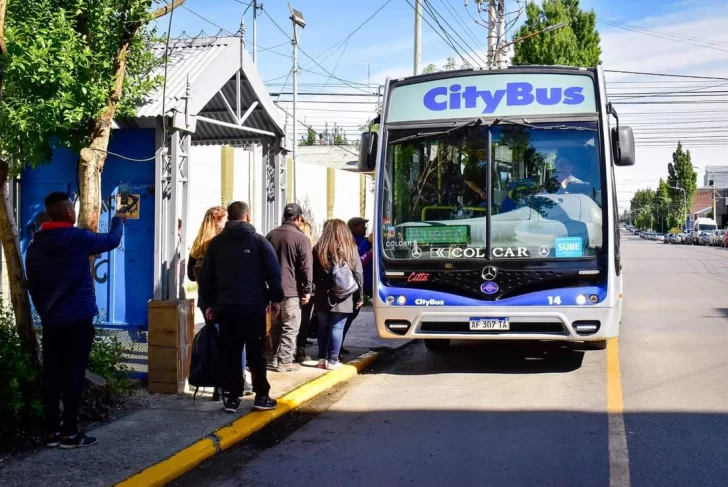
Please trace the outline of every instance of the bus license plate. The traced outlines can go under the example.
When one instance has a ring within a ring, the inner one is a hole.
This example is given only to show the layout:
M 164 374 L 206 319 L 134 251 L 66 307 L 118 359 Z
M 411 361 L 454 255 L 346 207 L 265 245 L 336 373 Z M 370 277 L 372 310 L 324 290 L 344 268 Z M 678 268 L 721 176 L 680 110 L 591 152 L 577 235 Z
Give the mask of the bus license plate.
M 509 318 L 480 318 L 476 317 L 474 318 L 470 318 L 470 331 L 509 330 L 510 326 Z

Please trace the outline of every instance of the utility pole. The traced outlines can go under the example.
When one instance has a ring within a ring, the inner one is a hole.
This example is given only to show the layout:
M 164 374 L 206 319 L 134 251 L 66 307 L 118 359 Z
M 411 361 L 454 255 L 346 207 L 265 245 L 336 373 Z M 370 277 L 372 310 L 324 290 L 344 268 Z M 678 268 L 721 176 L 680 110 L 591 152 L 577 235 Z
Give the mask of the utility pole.
M 505 0 L 498 0 L 496 16 L 497 16 L 497 35 L 495 57 L 495 67 L 499 69 L 504 68 L 506 64 L 505 59 Z
M 488 13 L 488 59 L 487 57 L 488 64 L 487 69 L 494 69 L 496 55 L 495 51 L 496 47 L 496 0 L 489 0 Z
M 258 8 L 257 0 L 253 0 L 253 61 L 257 66 L 257 15 L 258 9 L 263 7 L 262 3 Z
M 416 75 L 420 73 L 421 59 L 421 28 L 422 6 L 422 0 L 415 0 L 415 13 L 414 36 L 414 57 L 413 64 L 414 62 L 413 74 Z
M 291 180 L 293 181 L 292 196 L 292 201 L 296 202 L 296 176 L 298 145 L 298 141 L 297 124 L 298 126 L 297 111 L 298 79 L 298 38 L 299 26 L 302 30 L 305 26 L 305 22 L 301 13 L 289 6 L 291 14 L 290 18 L 293 25 L 293 36 L 292 40 L 293 48 L 293 135 L 293 146 L 292 150 L 293 158 L 293 165 L 292 163 L 293 174 Z

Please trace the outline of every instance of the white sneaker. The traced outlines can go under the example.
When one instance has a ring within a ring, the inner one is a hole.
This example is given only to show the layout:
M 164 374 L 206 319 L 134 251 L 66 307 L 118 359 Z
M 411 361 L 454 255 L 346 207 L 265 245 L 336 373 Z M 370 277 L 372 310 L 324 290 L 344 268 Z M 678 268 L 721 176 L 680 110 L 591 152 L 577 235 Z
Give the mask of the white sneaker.
M 325 368 L 328 370 L 336 370 L 341 368 L 344 367 L 344 364 L 340 362 L 333 363 L 329 362 L 327 362 Z
M 326 369 L 327 367 L 327 363 L 326 359 L 320 359 L 319 358 L 317 367 L 322 369 Z

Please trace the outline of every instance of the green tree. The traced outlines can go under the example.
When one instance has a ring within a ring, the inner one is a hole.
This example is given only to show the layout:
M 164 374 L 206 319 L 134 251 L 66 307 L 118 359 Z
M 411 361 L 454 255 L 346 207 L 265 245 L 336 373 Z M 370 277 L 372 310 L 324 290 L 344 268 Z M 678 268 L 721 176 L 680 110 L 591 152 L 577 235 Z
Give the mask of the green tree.
M 113 119 L 118 116 L 132 116 L 137 103 L 161 82 L 161 78 L 149 76 L 150 71 L 161 62 L 150 49 L 157 40 L 154 30 L 145 28 L 148 23 L 170 12 L 186 0 L 175 0 L 156 10 L 151 10 L 161 0 L 10 0 L 8 7 L 7 32 L 8 57 L 4 63 L 6 90 L 5 98 L 0 106 L 0 150 L 18 163 L 40 164 L 51 160 L 53 143 L 82 153 L 78 164 L 80 201 L 79 224 L 96 232 L 101 208 L 101 180 Z
M 523 26 L 517 31 L 515 38 L 521 38 L 533 34 L 529 39 L 516 43 L 512 64 L 538 64 L 549 65 L 594 66 L 599 64 L 601 55 L 600 36 L 596 28 L 596 14 L 592 11 L 586 12 L 581 10 L 579 0 L 544 0 L 542 5 L 532 2 L 527 5 L 527 18 Z M 548 27 L 567 21 L 567 26 L 545 33 L 537 33 Z
M 672 199 L 671 199 L 667 183 L 660 177 L 658 187 L 654 194 L 653 204 L 655 223 L 656 221 L 655 228 L 663 232 L 672 227 L 670 219 L 670 214 L 672 207 Z
M 159 62 L 152 52 L 152 44 L 157 41 L 154 31 L 146 28 L 147 23 L 170 12 L 186 0 L 175 0 L 157 9 L 152 9 L 158 0 L 0 0 L 0 70 L 4 87 L 0 104 L 0 154 L 9 164 L 0 164 L 0 182 L 5 180 L 8 174 L 18 173 L 26 163 L 34 166 L 51 161 L 54 146 L 67 147 L 81 154 L 78 165 L 80 204 L 79 224 L 96 232 L 101 208 L 101 180 L 113 119 L 117 116 L 133 116 L 135 105 L 162 80 L 148 75 Z M 35 338 L 15 226 L 7 204 L 0 204 L 0 235 L 7 260 L 12 302 L 19 334 L 34 355 L 38 346 L 31 343 Z
M 450 71 L 458 69 L 457 61 L 452 57 L 448 57 L 445 64 L 439 70 L 435 64 L 431 63 L 424 67 L 422 71 L 424 73 L 432 73 L 442 71 Z M 460 66 L 460 69 L 465 69 L 473 67 L 469 63 L 465 63 Z
M 633 214 L 635 225 L 639 228 L 647 229 L 652 228 L 654 221 L 653 208 L 653 204 L 655 197 L 655 192 L 649 188 L 636 191 L 630 203 L 630 210 Z
M 317 135 L 315 131 L 311 128 L 309 127 L 307 131 L 307 134 L 305 138 L 301 137 L 303 138 L 299 144 L 301 146 L 312 146 L 316 144 L 317 139 Z
M 679 202 L 675 211 L 675 218 L 678 226 L 683 226 L 686 220 L 688 209 L 692 207 L 693 201 L 698 188 L 697 175 L 692 166 L 690 151 L 684 151 L 681 143 L 678 143 L 677 149 L 673 153 L 672 158 L 672 162 L 668 164 L 668 173 L 667 182 L 669 186 L 685 189 L 685 193 L 677 189 L 669 188 L 672 199 L 677 203 Z

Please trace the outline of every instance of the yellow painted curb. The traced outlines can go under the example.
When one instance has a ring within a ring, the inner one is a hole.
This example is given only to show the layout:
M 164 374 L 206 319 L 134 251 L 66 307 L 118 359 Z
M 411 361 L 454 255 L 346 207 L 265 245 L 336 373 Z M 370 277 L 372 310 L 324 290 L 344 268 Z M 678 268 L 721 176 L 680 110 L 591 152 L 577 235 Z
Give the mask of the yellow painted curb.
M 205 438 L 179 452 L 158 464 L 154 465 L 118 484 L 116 486 L 132 487 L 141 486 L 160 487 L 177 478 L 183 473 L 188 471 L 198 465 L 203 461 L 215 455 L 217 451 L 213 441 L 209 438 Z
M 375 352 L 367 352 L 343 367 L 329 372 L 303 385 L 278 399 L 278 405 L 275 410 L 262 412 L 251 412 L 238 419 L 231 424 L 212 433 L 218 444 L 208 437 L 182 450 L 171 457 L 140 472 L 117 484 L 116 487 L 160 487 L 179 477 L 214 455 L 233 446 L 248 437 L 276 419 L 299 407 L 329 389 L 356 376 L 360 372 L 373 364 L 380 355 Z

